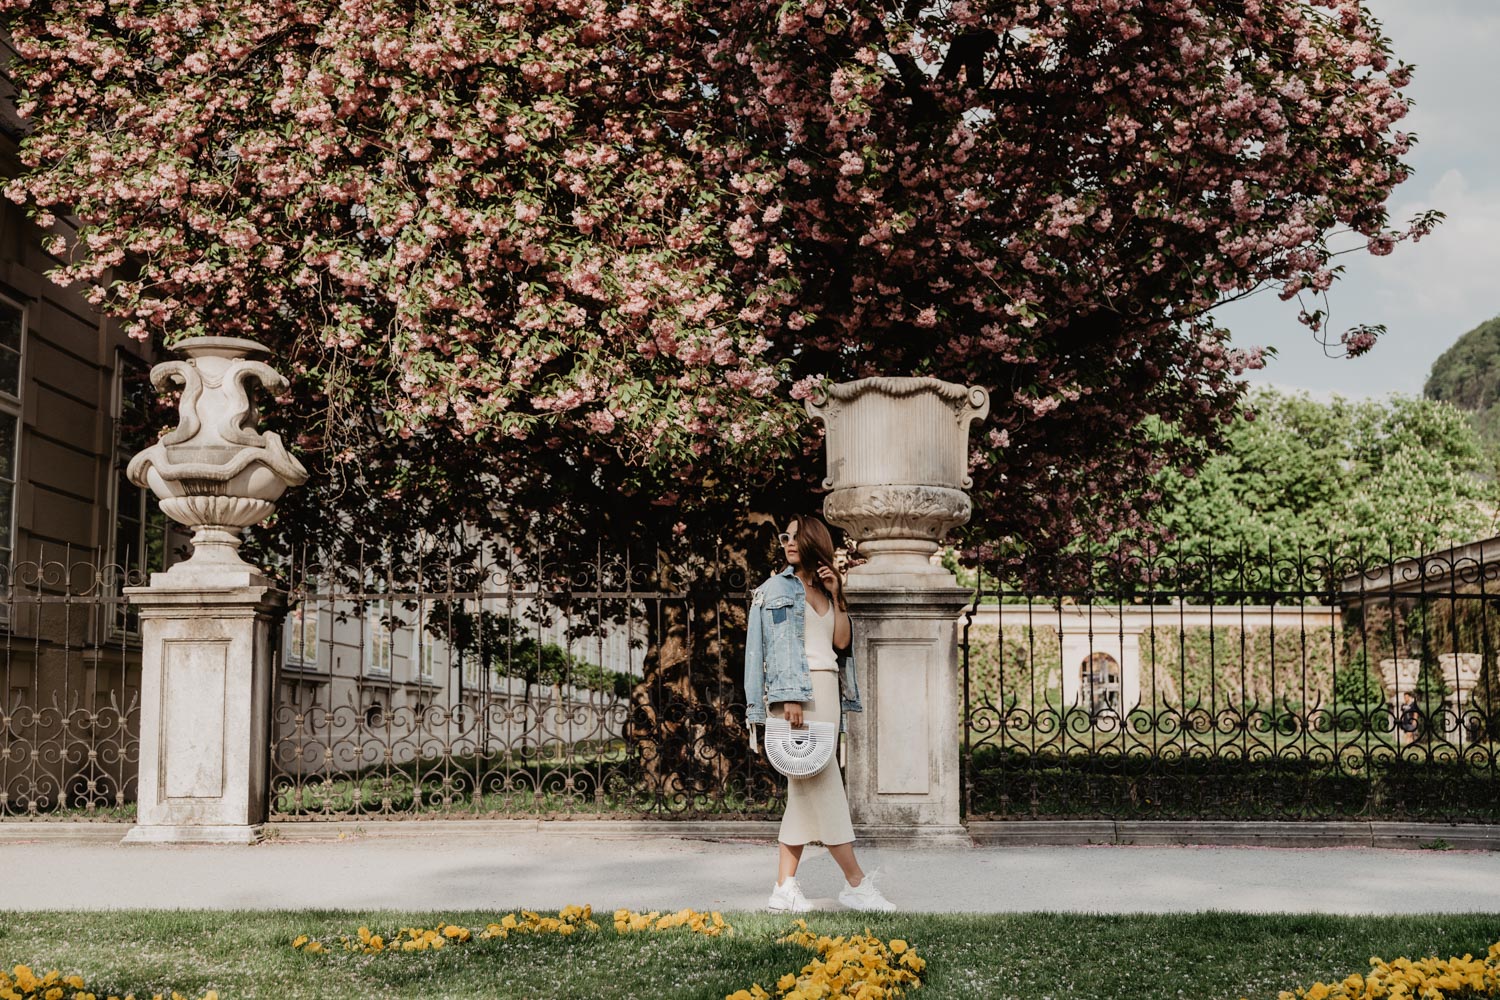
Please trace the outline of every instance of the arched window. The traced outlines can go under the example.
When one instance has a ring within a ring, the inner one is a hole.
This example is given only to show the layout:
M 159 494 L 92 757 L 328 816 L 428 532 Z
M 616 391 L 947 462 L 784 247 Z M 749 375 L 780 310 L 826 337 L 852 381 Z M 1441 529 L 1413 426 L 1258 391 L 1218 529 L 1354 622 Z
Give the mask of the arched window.
M 1091 715 L 1119 712 L 1121 701 L 1121 669 L 1118 661 L 1106 652 L 1094 652 L 1081 663 L 1081 690 L 1083 702 L 1089 706 Z

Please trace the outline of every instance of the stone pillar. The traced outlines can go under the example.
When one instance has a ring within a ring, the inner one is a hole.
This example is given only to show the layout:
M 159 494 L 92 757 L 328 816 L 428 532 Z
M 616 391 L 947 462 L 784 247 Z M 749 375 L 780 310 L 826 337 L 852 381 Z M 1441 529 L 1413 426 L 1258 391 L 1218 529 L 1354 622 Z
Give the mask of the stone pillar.
M 1450 653 L 1437 656 L 1439 669 L 1448 689 L 1448 701 L 1452 702 L 1456 711 L 1462 711 L 1469 699 L 1482 671 L 1483 663 L 1483 655 L 1479 653 Z
M 1379 670 L 1392 712 L 1399 712 L 1402 693 L 1407 691 L 1416 692 L 1421 670 L 1421 660 L 1417 658 L 1389 658 L 1378 661 Z
M 160 363 L 151 373 L 158 390 L 175 381 L 182 386 L 179 426 L 133 459 L 126 472 L 133 483 L 152 488 L 168 516 L 194 530 L 192 557 L 163 573 L 153 573 L 149 587 L 127 588 L 126 595 L 140 609 L 143 649 L 141 731 L 137 821 L 125 837 L 126 842 L 252 843 L 260 838 L 267 805 L 272 645 L 287 596 L 238 554 L 242 530 L 267 518 L 285 487 L 304 482 L 308 474 L 273 433 L 256 431 L 257 414 L 248 383 L 255 380 L 272 391 L 286 388 L 286 380 L 253 356 L 268 353 L 258 343 L 235 338 L 203 337 L 182 342 L 176 347 L 188 360 Z
M 1449 713 L 1445 721 L 1447 733 L 1455 733 L 1461 744 L 1467 736 L 1467 721 L 1464 716 L 1471 696 L 1481 674 L 1483 665 L 1483 655 L 1479 653 L 1447 653 L 1437 657 L 1440 672 L 1446 683 L 1447 691 L 1444 704 Z
M 251 843 L 259 841 L 266 812 L 273 628 L 285 608 L 285 595 L 272 587 L 171 587 L 154 585 L 130 590 L 129 597 L 139 609 L 143 640 L 143 675 L 137 821 L 125 837 L 126 842 L 184 842 Z
M 863 711 L 849 716 L 848 782 L 852 815 L 860 838 L 877 842 L 970 843 L 961 821 L 960 770 L 961 700 L 957 620 L 974 595 L 932 559 L 947 531 L 969 520 L 968 431 L 971 422 L 988 414 L 987 392 L 929 378 L 875 378 L 837 385 L 807 403 L 811 415 L 825 424 L 829 474 L 822 485 L 832 491 L 824 502 L 824 516 L 855 539 L 866 562 L 850 571 L 846 588 Z
M 1402 706 L 1402 693 L 1410 691 L 1415 695 L 1420 675 L 1422 661 L 1418 658 L 1406 658 L 1387 658 L 1379 660 L 1378 667 L 1388 701 L 1387 701 L 1392 727 L 1396 725 Z M 1400 730 L 1392 730 L 1397 738 L 1401 738 Z

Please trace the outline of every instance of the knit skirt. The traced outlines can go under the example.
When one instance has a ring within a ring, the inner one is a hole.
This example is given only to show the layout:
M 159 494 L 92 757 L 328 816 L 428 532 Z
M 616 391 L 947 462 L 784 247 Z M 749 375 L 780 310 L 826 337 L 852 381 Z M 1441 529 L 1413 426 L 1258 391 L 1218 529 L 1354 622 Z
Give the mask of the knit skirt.
M 852 842 L 854 837 L 847 798 L 836 756 L 821 772 L 808 778 L 788 778 L 786 805 L 778 838 L 782 843 L 793 847 L 816 841 L 828 846 Z M 804 720 L 838 724 L 840 720 L 839 674 L 835 671 L 816 670 L 811 672 L 814 701 L 803 703 Z M 778 717 L 782 715 L 782 707 L 778 705 L 771 710 Z

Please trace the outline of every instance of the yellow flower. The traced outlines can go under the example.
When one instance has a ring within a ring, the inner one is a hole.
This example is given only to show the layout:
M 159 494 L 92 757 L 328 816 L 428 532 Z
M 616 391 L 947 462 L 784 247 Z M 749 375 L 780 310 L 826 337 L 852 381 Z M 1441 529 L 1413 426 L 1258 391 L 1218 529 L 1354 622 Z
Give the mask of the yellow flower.
M 906 941 L 901 939 L 895 939 L 890 941 L 889 946 L 892 953 L 896 955 L 900 955 L 907 950 L 908 945 Z

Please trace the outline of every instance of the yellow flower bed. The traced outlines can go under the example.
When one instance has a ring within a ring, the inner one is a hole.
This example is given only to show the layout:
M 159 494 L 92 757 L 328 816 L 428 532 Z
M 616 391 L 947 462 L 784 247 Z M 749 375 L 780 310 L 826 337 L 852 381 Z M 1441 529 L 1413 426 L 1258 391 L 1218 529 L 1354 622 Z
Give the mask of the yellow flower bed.
M 345 951 L 367 954 L 375 954 L 390 951 L 420 951 L 439 950 L 451 943 L 465 943 L 474 936 L 467 927 L 439 923 L 435 928 L 402 928 L 388 939 L 382 935 L 372 933 L 368 927 L 361 926 L 354 937 L 342 935 L 337 942 Z M 292 948 L 311 954 L 327 954 L 328 946 L 305 935 L 301 935 L 292 942 Z
M 1330 983 L 1318 982 L 1307 988 L 1280 992 L 1277 1000 L 1425 1000 L 1477 1000 L 1481 998 L 1500 998 L 1500 942 L 1489 946 L 1486 958 L 1482 960 L 1467 954 L 1461 958 L 1440 959 L 1432 957 L 1415 960 L 1400 958 L 1387 962 L 1377 957 L 1370 958 L 1371 971 L 1366 975 L 1352 974 L 1341 981 Z
M 82 977 L 75 975 L 64 977 L 57 969 L 38 976 L 26 965 L 16 965 L 8 972 L 0 967 L 0 1000 L 136 1000 L 135 994 L 126 994 L 123 998 L 114 993 L 101 997 L 88 990 Z M 174 991 L 170 996 L 154 993 L 150 1000 L 189 1000 Z M 217 991 L 209 991 L 200 1000 L 218 1000 Z
M 566 936 L 575 933 L 580 929 L 593 932 L 599 930 L 600 925 L 592 919 L 592 906 L 569 906 L 559 910 L 556 917 L 545 917 L 530 911 L 508 914 L 498 922 L 489 923 L 479 935 L 481 941 L 496 938 L 504 939 L 513 934 L 555 934 Z
M 657 910 L 646 913 L 633 913 L 623 908 L 614 913 L 614 927 L 618 934 L 665 931 L 683 927 L 691 932 L 711 937 L 734 935 L 733 929 L 717 911 L 706 913 L 685 909 L 674 913 L 660 914 Z
M 394 952 L 434 951 L 476 940 L 506 939 L 512 935 L 539 934 L 571 935 L 580 932 L 598 932 L 601 925 L 594 920 L 591 906 L 567 906 L 554 917 L 527 911 L 507 914 L 476 932 L 462 926 L 440 923 L 434 928 L 403 928 L 388 937 L 374 933 L 367 927 L 360 927 L 355 936 L 341 935 L 335 943 L 346 951 L 363 954 Z M 680 929 L 712 937 L 733 935 L 733 929 L 718 912 L 705 913 L 687 909 L 665 914 L 655 911 L 640 914 L 623 909 L 614 912 L 613 925 L 618 934 L 666 931 Z M 306 935 L 299 935 L 292 943 L 292 948 L 310 954 L 327 954 L 331 947 Z
M 815 951 L 818 955 L 796 974 L 789 973 L 781 977 L 773 994 L 756 984 L 728 995 L 724 1000 L 770 1000 L 773 996 L 785 1000 L 894 1000 L 905 995 L 905 990 L 919 988 L 926 963 L 903 939 L 893 939 L 888 943 L 870 934 L 833 937 L 812 934 L 804 920 L 798 919 L 796 929 L 779 940 L 801 945 Z

